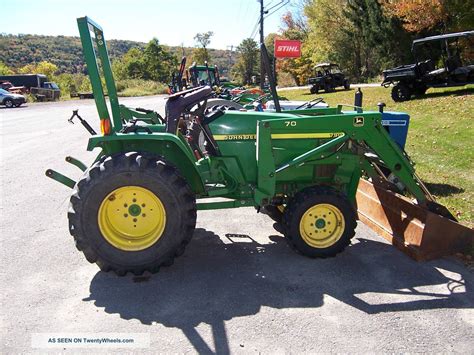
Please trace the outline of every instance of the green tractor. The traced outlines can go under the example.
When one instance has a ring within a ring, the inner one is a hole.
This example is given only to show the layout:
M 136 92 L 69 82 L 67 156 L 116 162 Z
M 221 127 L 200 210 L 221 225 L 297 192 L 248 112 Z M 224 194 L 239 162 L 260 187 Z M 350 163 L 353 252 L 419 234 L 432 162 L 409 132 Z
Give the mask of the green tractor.
M 204 65 L 198 65 L 194 63 L 188 68 L 189 76 L 189 80 L 192 84 L 193 87 L 204 86 L 206 85 L 212 87 L 220 85 L 220 80 L 218 68 L 217 66 L 208 65 L 206 61 Z
M 266 212 L 277 221 L 288 242 L 301 254 L 311 257 L 333 257 L 348 246 L 355 232 L 357 216 L 356 193 L 362 175 L 379 177 L 379 166 L 383 166 L 395 174 L 418 204 L 432 210 L 439 208 L 416 176 L 412 164 L 382 126 L 380 113 L 357 110 L 343 112 L 341 108 L 312 108 L 307 115 L 302 111 L 279 113 L 220 110 L 205 114 L 206 100 L 212 96 L 212 88 L 205 86 L 175 93 L 168 98 L 165 118 L 153 112 L 140 113 L 119 105 L 102 29 L 88 18 L 78 18 L 79 32 L 100 118 L 101 134 L 95 134 L 89 139 L 87 150 L 101 150 L 90 168 L 73 158 L 66 159 L 84 171 L 81 179 L 76 182 L 53 170 L 47 170 L 47 176 L 73 188 L 68 215 L 70 232 L 77 246 L 89 262 L 97 264 L 102 270 L 124 275 L 129 272 L 138 275 L 157 272 L 160 267 L 172 264 L 175 257 L 180 255 L 193 236 L 196 220 L 196 211 L 251 206 Z M 206 141 L 205 150 L 187 137 L 181 120 L 190 114 L 203 133 Z M 110 101 L 112 114 L 107 109 L 93 41 L 97 47 Z
M 177 73 L 173 73 L 171 82 L 169 85 L 170 93 L 175 93 L 183 90 L 184 89 L 202 86 L 219 87 L 220 83 L 219 71 L 217 66 L 208 65 L 206 61 L 204 65 L 197 65 L 194 61 L 192 64 L 187 70 L 185 69 L 187 58 L 183 56 Z

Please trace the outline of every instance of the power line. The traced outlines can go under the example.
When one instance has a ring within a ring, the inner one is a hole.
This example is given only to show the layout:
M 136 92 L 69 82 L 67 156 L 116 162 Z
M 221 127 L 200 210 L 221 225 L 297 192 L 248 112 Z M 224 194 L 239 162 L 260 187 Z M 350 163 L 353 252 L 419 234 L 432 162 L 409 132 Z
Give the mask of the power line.
M 280 2 L 269 8 L 266 8 L 266 12 L 269 12 L 270 11 L 281 4 L 287 0 L 281 0 Z M 268 4 L 271 5 L 271 4 L 272 3 Z
M 286 6 L 287 4 L 288 6 L 289 0 L 285 0 L 287 1 L 283 1 L 279 4 L 276 5 L 280 5 L 281 3 L 281 6 L 280 6 L 273 11 L 267 14 L 264 18 L 266 18 L 270 16 L 281 9 L 282 8 Z
M 250 38 L 255 39 L 255 38 L 258 33 L 258 27 L 260 23 L 260 21 L 256 21 L 258 22 L 256 23 L 254 28 L 250 36 Z
M 256 21 L 256 22 L 253 28 L 251 33 L 250 38 L 254 39 L 257 33 L 258 27 L 260 23 L 260 19 L 258 17 Z

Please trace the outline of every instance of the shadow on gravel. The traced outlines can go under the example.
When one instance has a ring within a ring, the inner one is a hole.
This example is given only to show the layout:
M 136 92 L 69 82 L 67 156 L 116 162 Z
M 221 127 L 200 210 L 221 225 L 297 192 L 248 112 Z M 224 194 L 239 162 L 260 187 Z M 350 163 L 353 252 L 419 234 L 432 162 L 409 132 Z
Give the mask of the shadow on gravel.
M 153 276 L 136 278 L 129 276 L 121 278 L 99 271 L 91 281 L 90 296 L 83 301 L 92 301 L 98 307 L 104 308 L 106 313 L 117 314 L 124 319 L 137 319 L 144 324 L 159 323 L 167 327 L 180 328 L 199 354 L 213 352 L 195 328 L 201 323 L 209 324 L 213 333 L 215 353 L 230 353 L 224 322 L 233 318 L 257 314 L 263 306 L 280 309 L 287 308 L 314 308 L 323 306 L 323 296 L 327 295 L 368 314 L 441 308 L 469 308 L 474 306 L 471 288 L 472 276 L 467 270 L 449 260 L 417 263 L 385 243 L 361 239 L 335 258 L 325 259 L 310 259 L 299 255 L 289 248 L 281 235 L 270 236 L 270 244 L 260 244 L 247 235 L 225 235 L 222 240 L 213 232 L 198 228 L 184 255 L 177 259 L 174 265 Z

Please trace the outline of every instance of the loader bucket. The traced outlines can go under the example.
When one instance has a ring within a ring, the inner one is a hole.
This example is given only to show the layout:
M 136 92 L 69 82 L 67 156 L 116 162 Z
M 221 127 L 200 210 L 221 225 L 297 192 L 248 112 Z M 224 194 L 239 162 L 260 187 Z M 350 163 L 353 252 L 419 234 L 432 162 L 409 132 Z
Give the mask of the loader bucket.
M 429 260 L 453 254 L 457 252 L 464 252 L 471 247 L 474 240 L 474 230 L 447 218 L 432 212 L 418 205 L 413 204 L 408 198 L 387 190 L 361 178 L 356 196 L 359 219 L 365 224 L 396 247 L 417 261 Z

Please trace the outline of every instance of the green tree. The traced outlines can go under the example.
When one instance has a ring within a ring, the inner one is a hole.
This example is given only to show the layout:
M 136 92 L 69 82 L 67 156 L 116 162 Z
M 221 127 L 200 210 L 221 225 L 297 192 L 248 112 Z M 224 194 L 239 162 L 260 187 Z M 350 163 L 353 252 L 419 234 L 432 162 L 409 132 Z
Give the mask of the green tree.
M 149 79 L 161 82 L 166 82 L 170 80 L 172 72 L 178 64 L 178 59 L 174 55 L 167 51 L 161 46 L 156 38 L 153 38 L 146 46 L 143 53 L 143 59 L 145 72 L 142 78 L 145 79 Z
M 10 75 L 15 73 L 6 65 L 2 62 L 0 60 L 0 75 Z
M 308 40 L 305 44 L 310 47 L 311 57 L 314 63 L 321 62 L 335 62 L 339 64 L 346 74 L 360 81 L 379 75 L 384 69 L 406 60 L 410 57 L 410 35 L 402 28 L 400 20 L 393 17 L 387 12 L 378 0 L 309 0 L 305 6 L 304 10 L 308 23 Z
M 143 78 L 145 69 L 145 66 L 143 60 L 143 54 L 142 50 L 136 47 L 133 47 L 126 53 L 122 59 L 123 65 L 123 72 L 126 78 Z
M 250 84 L 252 80 L 252 76 L 258 72 L 258 65 L 259 51 L 257 43 L 251 38 L 248 38 L 243 40 L 237 48 L 238 58 L 236 63 L 233 68 L 234 76 L 238 77 L 243 84 Z
M 21 74 L 27 74 L 36 73 L 36 65 L 34 64 L 28 64 L 18 69 L 18 73 Z
M 211 31 L 207 31 L 209 32 L 202 33 L 198 33 L 194 36 L 194 40 L 203 48 L 207 48 L 211 41 L 211 37 L 212 37 L 214 33 Z
M 209 64 L 211 62 L 211 58 L 207 49 L 207 47 L 210 43 L 211 41 L 211 37 L 215 34 L 211 31 L 210 31 L 202 33 L 198 33 L 194 36 L 194 40 L 198 43 L 198 47 L 193 50 L 193 54 L 192 55 L 195 62 L 199 64 L 203 64 L 206 60 Z
M 394 33 L 389 20 L 383 13 L 382 7 L 377 0 L 348 0 L 347 7 L 342 11 L 345 16 L 352 25 L 349 30 L 343 29 L 351 39 L 357 43 L 356 51 L 357 49 L 355 68 L 357 77 L 365 76 L 365 78 L 372 77 L 380 73 L 381 69 L 386 63 L 384 59 L 390 57 L 391 41 L 394 36 Z
M 203 48 L 194 48 L 192 54 L 192 60 L 198 64 L 203 64 L 207 61 L 209 63 L 211 62 L 211 58 L 207 49 Z
M 41 61 L 40 63 L 36 64 L 28 64 L 19 69 L 19 73 L 24 74 L 42 74 L 46 75 L 51 81 L 55 73 L 58 72 L 58 68 L 55 64 L 45 61 Z
M 305 19 L 302 17 L 295 17 L 291 12 L 287 12 L 282 18 L 283 27 L 281 37 L 286 39 L 299 40 L 302 42 L 301 53 L 301 58 L 289 58 L 279 59 L 277 63 L 277 68 L 282 71 L 290 74 L 297 85 L 301 85 L 306 82 L 307 78 L 311 75 L 311 69 L 313 65 L 311 58 L 312 52 L 312 48 L 308 40 L 308 28 Z
M 152 80 L 160 82 L 169 82 L 171 73 L 177 65 L 177 57 L 160 45 L 158 40 L 154 38 L 145 46 L 144 51 L 136 47 L 131 48 L 122 58 L 114 61 L 113 60 L 112 69 L 117 79 L 137 79 Z
M 58 67 L 54 64 L 46 61 L 42 61 L 36 65 L 36 73 L 45 75 L 49 78 L 52 78 L 58 71 Z

